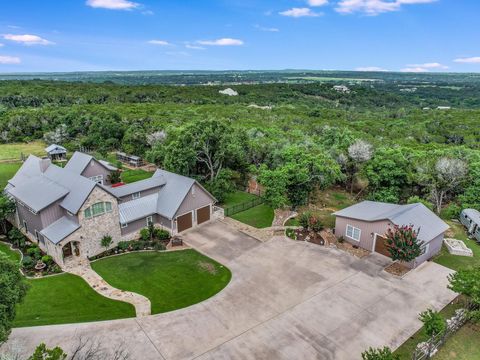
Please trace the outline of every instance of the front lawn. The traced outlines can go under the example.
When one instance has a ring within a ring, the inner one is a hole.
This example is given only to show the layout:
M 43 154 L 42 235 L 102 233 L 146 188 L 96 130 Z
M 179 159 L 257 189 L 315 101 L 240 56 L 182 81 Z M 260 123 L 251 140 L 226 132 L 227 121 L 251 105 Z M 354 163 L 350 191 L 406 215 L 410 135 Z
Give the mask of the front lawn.
M 16 162 L 10 163 L 4 162 L 6 163 L 0 163 L 0 189 L 3 190 L 7 184 L 8 182 L 15 174 L 21 166 L 23 164 L 20 162 Z
M 153 173 L 141 169 L 137 169 L 131 170 L 132 169 L 127 169 L 123 171 L 122 170 L 121 178 L 123 183 L 130 183 L 146 179 L 152 177 Z
M 46 154 L 45 150 L 46 144 L 41 141 L 35 141 L 28 143 L 20 143 L 0 144 L 0 161 L 5 160 L 16 160 L 20 161 L 21 154 L 23 154 L 27 157 L 31 154 L 39 156 L 45 156 Z
M 192 249 L 167 252 L 143 252 L 133 253 L 101 259 L 92 263 L 92 268 L 114 287 L 143 295 L 150 299 L 152 306 L 152 314 L 166 312 L 186 307 L 200 302 L 216 294 L 228 284 L 231 278 L 231 273 L 229 269 Z
M 233 219 L 257 228 L 264 228 L 272 226 L 272 224 L 274 217 L 274 210 L 269 206 L 265 204 L 261 204 L 259 205 L 244 211 L 231 215 Z
M 256 199 L 257 197 L 256 195 L 252 194 L 242 191 L 236 191 L 234 192 L 226 195 L 222 205 L 223 208 L 228 208 Z
M 451 337 L 447 341 L 433 358 L 435 360 L 445 360 L 449 359 L 466 360 L 480 359 L 480 327 L 470 324 L 465 325 Z
M 14 327 L 21 327 L 45 325 L 86 322 L 117 319 L 122 318 L 135 317 L 135 309 L 131 304 L 106 298 L 96 292 L 80 277 L 68 273 L 38 279 L 28 280 L 30 287 L 23 302 L 17 306 L 17 313 L 14 323 Z
M 452 237 L 456 239 L 462 240 L 473 252 L 474 256 L 470 257 L 453 255 L 449 253 L 445 245 L 443 245 L 440 254 L 435 257 L 434 260 L 437 263 L 452 269 L 454 270 L 458 270 L 462 268 L 467 268 L 467 267 L 480 265 L 480 246 L 474 240 L 468 239 L 465 229 L 463 225 L 452 221 L 447 221 L 451 228 L 447 233 L 446 237 Z

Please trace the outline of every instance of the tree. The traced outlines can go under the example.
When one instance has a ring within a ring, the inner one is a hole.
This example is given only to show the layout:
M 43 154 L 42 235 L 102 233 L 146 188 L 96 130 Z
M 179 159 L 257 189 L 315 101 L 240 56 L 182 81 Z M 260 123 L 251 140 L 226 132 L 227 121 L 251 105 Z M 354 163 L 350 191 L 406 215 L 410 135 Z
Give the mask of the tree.
M 394 227 L 387 230 L 386 237 L 386 247 L 393 261 L 398 260 L 404 262 L 409 262 L 414 260 L 423 253 L 422 243 L 418 239 L 418 235 L 419 231 L 415 231 L 412 225 L 407 225 L 399 226 L 395 225 Z
M 0 194 L 0 225 L 1 233 L 6 234 L 7 232 L 7 219 L 14 213 L 16 208 L 14 202 L 4 194 L 2 194 L 4 193 Z
M 347 161 L 345 165 L 346 171 L 348 175 L 348 181 L 346 181 L 350 183 L 350 193 L 353 193 L 353 188 L 356 174 L 359 170 L 360 166 L 371 159 L 373 155 L 373 146 L 367 142 L 362 140 L 358 140 L 348 147 L 348 156 L 350 161 Z
M 21 274 L 18 268 L 18 264 L 11 260 L 4 254 L 0 252 L 0 334 L 0 344 L 7 340 L 12 324 L 15 317 L 16 305 L 22 301 L 27 292 L 28 286 L 25 279 Z
M 434 163 L 427 161 L 425 165 L 420 165 L 417 170 L 417 177 L 418 181 L 429 189 L 436 213 L 440 214 L 444 202 L 447 195 L 457 190 L 462 184 L 466 177 L 468 170 L 466 162 L 457 158 L 441 157 Z
M 21 232 L 21 231 L 16 228 L 12 228 L 8 233 L 8 238 L 11 243 L 17 248 L 23 248 L 25 245 L 25 237 Z
M 430 337 L 444 332 L 446 328 L 446 322 L 442 315 L 438 312 L 431 309 L 429 309 L 419 314 L 419 319 L 423 322 L 426 334 Z
M 101 242 L 101 246 L 105 248 L 106 250 L 106 252 L 111 245 L 113 241 L 111 236 L 110 235 L 106 235 L 104 236 L 103 236 L 100 242 Z
M 389 347 L 383 347 L 385 348 L 381 348 L 373 349 L 375 348 L 370 348 L 362 353 L 362 359 L 365 360 L 400 360 L 400 359 L 399 355 L 394 355 Z
M 60 347 L 56 347 L 52 349 L 47 348 L 45 344 L 41 343 L 35 350 L 33 354 L 27 359 L 30 360 L 62 360 L 66 359 L 67 355 L 64 352 Z
M 68 140 L 69 136 L 68 132 L 68 128 L 66 124 L 61 124 L 53 131 L 45 133 L 43 137 L 44 137 L 45 142 L 49 144 L 60 144 Z
M 471 268 L 458 270 L 456 273 L 449 275 L 449 289 L 466 296 L 469 300 L 472 306 L 473 311 L 472 309 L 469 313 L 470 318 L 476 321 L 480 321 L 480 266 L 476 266 Z

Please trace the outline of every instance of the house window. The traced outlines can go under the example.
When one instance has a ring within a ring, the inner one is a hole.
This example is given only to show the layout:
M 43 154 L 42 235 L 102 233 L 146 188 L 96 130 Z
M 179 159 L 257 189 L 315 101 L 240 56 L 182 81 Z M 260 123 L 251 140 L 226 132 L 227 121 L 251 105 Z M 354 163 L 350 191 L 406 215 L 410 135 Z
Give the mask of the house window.
M 38 231 L 35 229 L 34 231 L 36 240 L 39 241 L 40 239 Z
M 346 237 L 347 237 L 356 241 L 360 241 L 361 231 L 359 228 L 354 227 L 350 225 L 347 225 L 346 232 Z
M 89 178 L 91 180 L 99 184 L 103 184 L 103 175 L 96 175 L 98 176 L 93 176 Z
M 153 218 L 152 216 L 148 216 L 146 219 L 146 223 L 148 227 L 149 226 L 153 224 Z
M 86 219 L 93 217 L 101 215 L 107 212 L 112 212 L 112 206 L 111 202 L 100 202 L 92 205 L 84 210 L 84 214 Z
M 141 193 L 139 192 L 134 193 L 132 194 L 132 198 L 133 200 L 137 199 L 141 197 Z
M 127 228 L 128 227 L 128 223 L 121 223 L 121 228 Z

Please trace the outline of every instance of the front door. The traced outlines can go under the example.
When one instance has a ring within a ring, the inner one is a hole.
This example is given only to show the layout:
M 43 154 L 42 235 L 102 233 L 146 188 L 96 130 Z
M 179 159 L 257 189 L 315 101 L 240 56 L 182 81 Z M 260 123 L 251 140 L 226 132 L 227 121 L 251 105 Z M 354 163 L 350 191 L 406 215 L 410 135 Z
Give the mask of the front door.
M 67 243 L 62 249 L 63 251 L 63 255 L 64 259 L 68 257 L 72 256 L 72 248 L 71 243 Z
M 386 238 L 382 236 L 377 234 L 376 236 L 375 245 L 375 252 L 379 253 L 385 256 L 390 257 L 390 254 L 387 247 Z

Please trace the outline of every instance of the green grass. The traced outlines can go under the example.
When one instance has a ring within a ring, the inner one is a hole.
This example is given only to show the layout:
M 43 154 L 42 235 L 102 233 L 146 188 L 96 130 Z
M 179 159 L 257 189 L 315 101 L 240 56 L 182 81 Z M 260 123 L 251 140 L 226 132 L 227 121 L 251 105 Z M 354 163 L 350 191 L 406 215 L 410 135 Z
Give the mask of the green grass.
M 256 195 L 252 194 L 242 191 L 236 191 L 225 196 L 225 199 L 222 205 L 222 207 L 227 208 L 252 200 L 256 199 L 257 197 Z
M 471 324 L 467 324 L 460 329 L 452 336 L 446 342 L 440 349 L 433 359 L 436 360 L 445 360 L 449 359 L 466 360 L 480 359 L 480 328 Z
M 264 228 L 272 226 L 272 224 L 274 217 L 274 210 L 269 206 L 265 204 L 261 204 L 259 205 L 244 211 L 235 214 L 231 216 L 234 219 L 241 222 L 252 226 L 258 228 Z
M 26 156 L 31 154 L 35 155 L 42 156 L 46 155 L 45 151 L 46 143 L 39 141 L 36 141 L 28 143 L 23 143 L 1 144 L 0 147 L 0 161 L 11 160 L 19 160 L 22 153 Z
M 17 306 L 17 313 L 14 323 L 14 327 L 20 327 L 59 324 L 85 322 L 107 320 L 131 317 L 135 317 L 135 310 L 133 305 L 127 303 L 109 299 L 97 293 L 80 277 L 70 274 L 63 274 L 39 279 L 28 280 L 30 287 L 23 302 Z
M 297 218 L 291 218 L 285 222 L 285 226 L 299 226 L 299 223 Z
M 133 170 L 128 169 L 123 171 L 121 177 L 123 182 L 126 183 L 130 183 L 146 179 L 152 177 L 153 173 L 141 169 L 137 169 Z
M 16 163 L 0 163 L 0 188 L 3 190 L 7 183 L 15 174 L 21 166 L 23 164 L 19 162 L 14 162 Z
M 400 356 L 400 360 L 410 360 L 415 349 L 418 343 L 426 341 L 428 339 L 428 335 L 425 333 L 425 329 L 423 327 L 412 336 L 395 351 L 395 355 L 396 354 Z M 456 310 L 464 306 L 461 301 L 455 301 L 445 307 L 440 313 L 447 319 L 453 316 Z M 457 336 L 457 333 L 451 337 Z M 435 356 L 434 359 L 438 359 Z
M 468 239 L 465 229 L 462 224 L 457 223 L 449 221 L 447 221 L 451 228 L 447 236 L 464 241 L 465 244 L 472 250 L 474 255 L 473 257 L 459 256 L 450 254 L 445 246 L 443 244 L 440 254 L 434 258 L 434 262 L 455 270 L 466 268 L 472 266 L 480 266 L 480 246 L 474 240 Z
M 9 244 L 3 243 L 0 242 L 0 253 L 4 253 L 10 259 L 16 262 L 20 262 L 21 255 L 20 254 L 18 251 L 15 251 L 11 249 Z
M 162 313 L 186 307 L 202 301 L 216 294 L 226 286 L 232 277 L 229 269 L 192 249 L 170 252 L 147 252 L 131 253 L 120 256 L 106 258 L 92 263 L 93 269 L 103 277 L 108 283 L 117 288 L 143 295 L 150 299 L 152 306 L 152 313 Z

